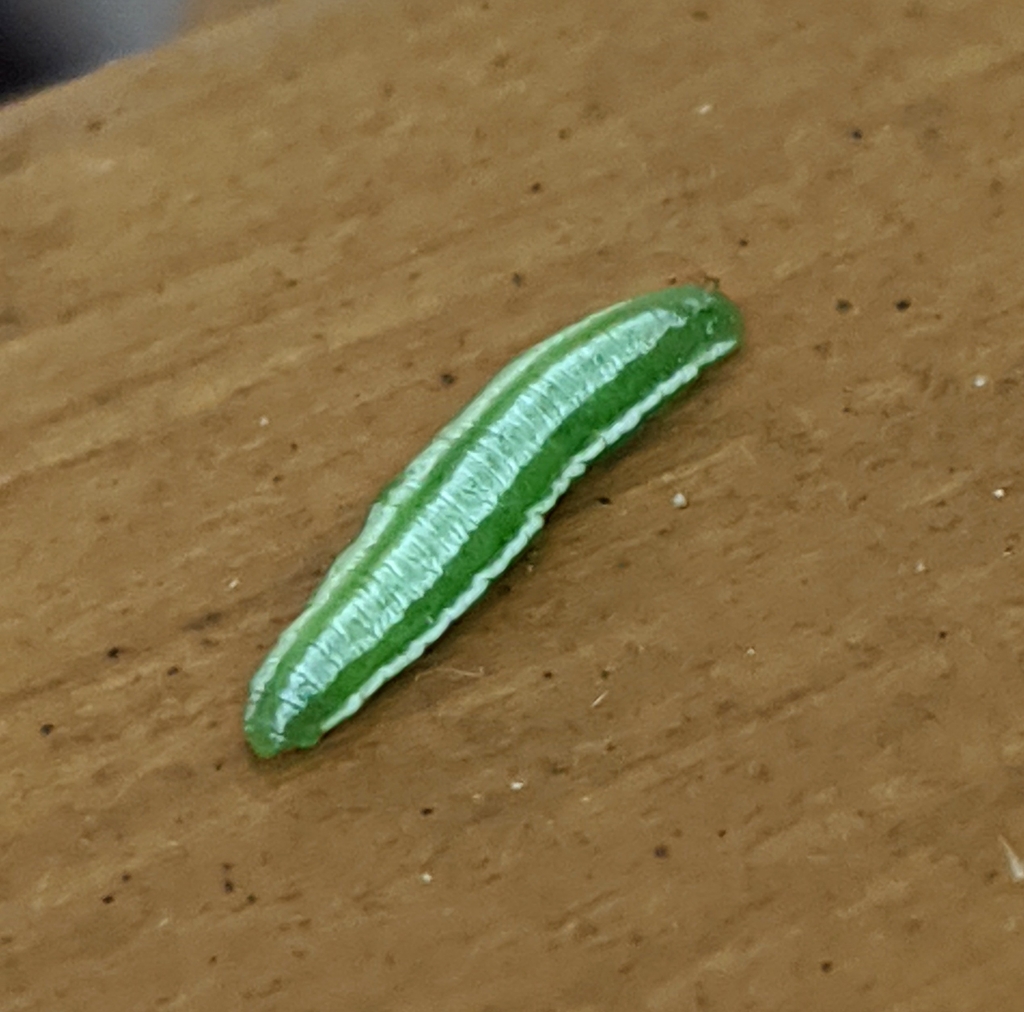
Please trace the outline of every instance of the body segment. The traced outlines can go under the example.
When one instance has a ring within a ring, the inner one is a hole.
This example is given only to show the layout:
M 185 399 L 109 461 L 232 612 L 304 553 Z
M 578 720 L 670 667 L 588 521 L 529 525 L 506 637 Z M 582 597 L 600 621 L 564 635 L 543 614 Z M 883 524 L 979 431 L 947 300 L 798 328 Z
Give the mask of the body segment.
M 737 309 L 722 296 L 696 288 L 673 288 L 625 302 L 595 314 L 531 348 L 507 365 L 376 500 L 360 533 L 335 562 L 303 612 L 283 634 L 251 681 L 244 731 L 254 751 L 262 756 L 315 744 L 322 734 L 356 711 L 373 692 L 419 657 L 500 575 L 540 529 L 550 508 L 595 457 L 622 438 L 705 368 L 740 345 L 742 325 Z

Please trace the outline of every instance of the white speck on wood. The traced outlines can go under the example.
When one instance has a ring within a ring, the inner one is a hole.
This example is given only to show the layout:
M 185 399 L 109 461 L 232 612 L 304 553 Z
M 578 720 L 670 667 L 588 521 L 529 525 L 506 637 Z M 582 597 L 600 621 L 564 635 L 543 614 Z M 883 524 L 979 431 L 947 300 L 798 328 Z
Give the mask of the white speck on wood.
M 1024 864 L 1006 839 L 1000 835 L 999 841 L 1004 851 L 1009 868 L 1010 877 L 1015 883 L 1024 882 Z

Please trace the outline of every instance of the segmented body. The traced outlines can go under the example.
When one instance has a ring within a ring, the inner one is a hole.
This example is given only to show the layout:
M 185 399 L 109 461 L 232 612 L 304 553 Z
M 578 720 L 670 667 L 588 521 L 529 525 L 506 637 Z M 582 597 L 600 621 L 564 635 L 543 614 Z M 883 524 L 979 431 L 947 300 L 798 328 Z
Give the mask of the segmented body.
M 664 290 L 621 303 L 594 314 L 534 346 L 507 365 L 376 500 L 359 535 L 336 560 L 305 609 L 281 637 L 251 681 L 244 728 L 252 748 L 260 757 L 314 745 L 325 732 L 358 710 L 370 695 L 411 663 L 484 593 L 537 533 L 551 507 L 594 458 L 634 430 L 643 419 L 741 342 L 742 324 L 737 308 L 719 294 L 686 286 Z

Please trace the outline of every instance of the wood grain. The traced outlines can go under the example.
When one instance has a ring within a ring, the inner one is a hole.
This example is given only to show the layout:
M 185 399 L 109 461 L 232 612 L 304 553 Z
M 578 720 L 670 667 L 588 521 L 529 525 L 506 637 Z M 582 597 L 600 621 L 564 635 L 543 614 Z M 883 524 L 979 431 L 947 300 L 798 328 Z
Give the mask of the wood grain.
M 4 1009 L 507 1010 L 992 1010 L 1019 1002 L 1024 918 L 999 837 L 1024 854 L 1021 336 L 1021 21 L 1010 1 L 850 5 L 532 0 L 342 5 L 294 0 L 191 34 L 165 48 L 0 111 L 0 870 L 0 987 Z M 238 719 L 250 671 L 358 526 L 374 493 L 504 361 L 585 306 L 715 276 L 748 317 L 747 353 L 568 494 L 536 550 L 428 658 L 316 751 L 268 768 L 248 758 Z

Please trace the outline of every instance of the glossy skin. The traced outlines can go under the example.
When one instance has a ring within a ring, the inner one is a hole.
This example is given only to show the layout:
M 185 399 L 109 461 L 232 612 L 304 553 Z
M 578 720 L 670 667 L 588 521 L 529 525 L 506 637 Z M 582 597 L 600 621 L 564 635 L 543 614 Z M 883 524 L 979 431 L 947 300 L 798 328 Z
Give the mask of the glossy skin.
M 337 559 L 303 612 L 286 631 L 253 677 L 244 720 L 246 735 L 255 754 L 266 758 L 287 749 L 312 747 L 326 731 L 357 711 L 369 696 L 410 664 L 479 598 L 536 534 L 554 503 L 597 456 L 626 436 L 709 365 L 738 348 L 743 328 L 738 309 L 721 295 L 686 286 L 649 294 L 595 313 L 526 351 L 502 370 L 376 500 L 359 535 Z

